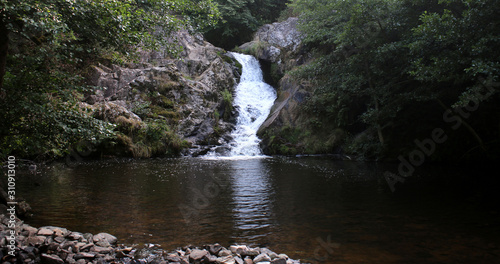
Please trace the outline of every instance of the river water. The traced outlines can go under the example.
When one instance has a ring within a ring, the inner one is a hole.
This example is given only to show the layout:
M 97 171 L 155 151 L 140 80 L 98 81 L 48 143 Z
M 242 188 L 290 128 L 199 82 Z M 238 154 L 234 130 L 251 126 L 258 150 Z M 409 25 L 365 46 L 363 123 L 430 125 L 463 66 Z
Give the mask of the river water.
M 393 193 L 385 178 L 386 171 L 397 172 L 397 164 L 386 164 L 340 161 L 325 157 L 266 157 L 261 154 L 255 133 L 268 114 L 276 95 L 272 87 L 264 83 L 257 60 L 247 55 L 233 54 L 243 66 L 241 82 L 236 88 L 235 104 L 240 113 L 229 147 L 230 151 L 224 158 L 212 152 L 208 157 L 167 159 L 99 161 L 67 165 L 57 164 L 41 170 L 39 174 L 20 173 L 17 183 L 17 195 L 24 197 L 35 210 L 34 216 L 26 221 L 35 226 L 51 225 L 65 227 L 74 231 L 95 233 L 106 232 L 118 236 L 120 244 L 158 243 L 168 250 L 190 244 L 198 246 L 217 242 L 227 246 L 237 243 L 253 246 L 266 246 L 279 253 L 287 253 L 291 258 L 318 263 L 500 263 L 500 213 L 496 197 L 497 187 L 486 180 L 493 178 L 486 171 L 454 168 L 420 166 L 403 184 L 398 183 Z
M 24 196 L 35 210 L 35 215 L 26 222 L 35 226 L 53 225 L 65 227 L 71 230 L 90 233 L 106 232 L 116 235 L 122 243 L 158 243 L 168 250 L 189 244 L 198 245 L 217 242 L 227 246 L 236 243 L 269 247 L 275 251 L 315 263 L 498 263 L 500 251 L 500 218 L 498 205 L 489 194 L 489 187 L 495 188 L 481 180 L 486 174 L 480 171 L 439 167 L 421 167 L 403 184 L 397 184 L 395 192 L 391 191 L 383 175 L 386 170 L 395 170 L 397 165 L 332 160 L 326 157 L 310 157 L 296 158 L 275 157 L 271 158 L 240 160 L 209 160 L 198 158 L 98 161 L 68 166 L 61 164 L 46 168 L 36 175 L 20 173 L 17 184 L 18 196 Z

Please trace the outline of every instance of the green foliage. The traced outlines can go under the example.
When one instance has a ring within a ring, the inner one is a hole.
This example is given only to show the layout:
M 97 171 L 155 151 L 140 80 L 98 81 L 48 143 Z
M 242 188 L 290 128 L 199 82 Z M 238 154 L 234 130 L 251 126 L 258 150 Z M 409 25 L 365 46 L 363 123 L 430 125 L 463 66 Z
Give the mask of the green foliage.
M 78 103 L 91 87 L 86 87 L 82 74 L 88 65 L 100 59 L 101 54 L 113 62 L 128 61 L 140 46 L 141 50 L 162 48 L 174 55 L 180 50 L 171 34 L 183 27 L 195 31 L 201 31 L 207 27 L 213 27 L 220 18 L 220 13 L 212 0 L 102 0 L 90 1 L 28 0 L 22 1 L 0 0 L 0 112 L 4 120 L 0 126 L 2 156 L 16 154 L 23 157 L 54 158 L 64 156 L 71 146 L 82 140 L 88 141 L 93 144 L 115 137 L 112 125 L 94 118 L 80 110 Z M 160 104 L 168 107 L 172 103 L 162 100 Z M 138 106 L 138 112 L 149 108 Z M 163 111 L 160 115 L 173 115 Z M 149 141 L 152 136 L 147 132 Z M 160 127 L 154 123 L 152 127 Z
M 235 46 L 251 40 L 253 32 L 259 28 L 262 24 L 274 22 L 278 17 L 281 11 L 285 9 L 288 0 L 215 0 L 217 3 L 222 16 L 223 21 L 215 26 L 210 28 L 205 35 L 208 40 L 215 45 L 229 50 Z
M 230 92 L 226 89 L 224 89 L 223 93 L 222 91 L 224 110 L 223 118 L 226 122 L 227 121 L 230 119 L 232 110 L 233 110 L 233 97 L 231 92 Z
M 264 49 L 269 45 L 267 42 L 255 41 L 254 43 L 252 40 L 251 45 L 249 45 L 246 49 L 240 50 L 238 47 L 237 51 L 247 54 L 250 54 L 256 56 Z
M 422 127 L 438 125 L 443 122 L 443 112 L 446 108 L 464 106 L 472 100 L 478 100 L 477 93 L 485 90 L 485 80 L 490 80 L 490 85 L 498 81 L 500 66 L 500 40 L 498 32 L 500 6 L 496 0 L 478 1 L 467 0 L 431 1 L 355 0 L 351 1 L 331 0 L 296 0 L 290 5 L 300 16 L 300 29 L 305 35 L 304 41 L 314 55 L 314 61 L 291 74 L 315 89 L 304 108 L 311 117 L 328 118 L 328 122 L 355 135 L 364 135 L 351 137 L 348 150 L 356 154 L 374 157 L 380 157 L 396 148 L 401 149 L 401 134 L 393 131 L 404 127 L 409 139 L 402 144 L 412 145 L 414 138 L 424 134 Z M 455 133 L 470 133 L 478 144 L 482 145 L 479 134 L 471 125 L 466 125 L 467 129 Z M 484 111 L 477 111 L 478 119 L 489 118 L 496 121 L 499 115 Z M 500 135 L 487 133 L 491 143 L 498 141 Z M 434 110 L 434 116 L 413 106 Z M 492 102 L 485 105 L 485 109 L 496 104 Z M 475 148 L 469 144 L 464 148 Z
M 140 124 L 131 120 L 121 117 L 116 119 L 119 124 L 118 128 L 119 132 L 115 141 L 115 146 L 107 149 L 107 151 L 112 150 L 113 154 L 120 153 L 119 148 L 125 148 L 125 153 L 122 155 L 131 155 L 136 158 L 149 158 L 155 156 L 175 156 L 179 154 L 182 149 L 188 147 L 188 143 L 180 139 L 169 126 L 167 120 L 157 119 L 148 119 L 144 122 Z

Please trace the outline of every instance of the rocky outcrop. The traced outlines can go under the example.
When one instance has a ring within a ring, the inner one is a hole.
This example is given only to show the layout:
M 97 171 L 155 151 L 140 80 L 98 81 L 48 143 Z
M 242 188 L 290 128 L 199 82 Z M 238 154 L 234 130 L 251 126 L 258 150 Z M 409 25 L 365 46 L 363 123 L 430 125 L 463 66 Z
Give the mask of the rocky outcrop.
M 262 65 L 271 64 L 267 69 L 270 81 L 276 83 L 276 88 L 278 93 L 278 97 L 273 106 L 270 114 L 268 118 L 259 129 L 258 134 L 262 140 L 261 147 L 266 154 L 295 154 L 305 152 L 305 147 L 303 143 L 299 142 L 292 142 L 286 138 L 289 137 L 298 138 L 290 134 L 303 133 L 300 131 L 301 123 L 307 118 L 302 116 L 301 105 L 305 102 L 307 97 L 310 92 L 310 87 L 297 82 L 287 74 L 291 70 L 310 61 L 310 54 L 304 50 L 302 42 L 302 36 L 300 32 L 297 28 L 298 18 L 290 17 L 286 21 L 265 25 L 258 29 L 252 41 L 244 44 L 239 47 L 243 52 L 252 54 L 260 59 Z
M 245 245 L 232 245 L 228 249 L 218 244 L 213 244 L 196 247 L 191 246 L 168 251 L 158 245 L 150 244 L 140 247 L 117 244 L 118 239 L 112 235 L 107 233 L 92 234 L 72 231 L 61 227 L 47 226 L 36 228 L 26 224 L 16 218 L 14 221 L 1 213 L 0 218 L 0 259 L 5 263 L 37 263 L 60 264 L 67 263 L 71 264 L 88 263 L 157 263 L 166 264 L 170 263 L 181 264 L 197 263 L 232 264 L 297 264 L 302 262 L 290 258 L 284 254 L 278 254 L 266 248 L 252 248 Z
M 267 24 L 259 28 L 256 32 L 252 41 L 244 44 L 239 47 L 244 53 L 249 53 L 261 60 L 270 62 L 275 64 L 279 67 L 276 68 L 277 73 L 282 75 L 293 68 L 304 63 L 307 59 L 308 54 L 304 52 L 302 42 L 303 36 L 297 28 L 298 18 L 291 17 L 282 22 L 278 22 L 271 24 Z
M 204 144 L 217 144 L 220 137 L 232 129 L 235 113 L 224 113 L 232 109 L 224 98 L 223 94 L 232 93 L 240 74 L 235 61 L 223 50 L 214 46 L 207 42 L 199 35 L 192 36 L 186 31 L 177 32 L 178 43 L 182 48 L 179 58 L 174 58 L 163 52 L 141 52 L 140 57 L 136 63 L 130 63 L 126 66 L 111 65 L 107 66 L 101 64 L 94 66 L 89 78 L 89 83 L 100 88 L 95 92 L 87 96 L 82 107 L 90 109 L 94 116 L 105 121 L 113 122 L 121 116 L 140 123 L 147 119 L 158 119 L 166 121 L 181 138 L 193 145 Z

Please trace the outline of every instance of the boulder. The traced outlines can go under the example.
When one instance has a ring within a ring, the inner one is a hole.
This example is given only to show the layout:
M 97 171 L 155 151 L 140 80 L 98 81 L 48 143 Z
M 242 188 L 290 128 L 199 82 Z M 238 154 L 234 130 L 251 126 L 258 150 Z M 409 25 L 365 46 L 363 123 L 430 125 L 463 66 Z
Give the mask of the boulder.
M 189 255 L 189 259 L 192 261 L 200 261 L 204 257 L 210 253 L 206 250 L 204 250 L 194 249 L 194 251 L 193 249 Z
M 274 46 L 287 49 L 294 52 L 298 50 L 302 42 L 303 36 L 297 29 L 298 18 L 294 17 L 291 17 L 286 20 L 282 22 L 278 22 L 271 24 L 267 24 L 259 28 L 255 34 L 255 40 L 259 41 L 266 42 Z
M 116 244 L 117 240 L 118 239 L 114 236 L 107 233 L 100 233 L 98 234 L 93 236 L 93 241 L 95 245 L 102 247 L 108 247 L 112 245 Z

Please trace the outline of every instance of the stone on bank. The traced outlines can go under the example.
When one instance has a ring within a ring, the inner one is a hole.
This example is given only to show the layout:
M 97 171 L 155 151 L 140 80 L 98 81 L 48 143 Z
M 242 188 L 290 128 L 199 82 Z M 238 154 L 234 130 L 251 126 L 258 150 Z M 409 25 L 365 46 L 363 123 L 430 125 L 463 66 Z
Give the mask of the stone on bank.
M 10 235 L 9 218 L 3 213 L 0 217 L 0 259 L 5 263 L 37 263 L 52 264 L 117 263 L 134 264 L 139 263 L 172 264 L 187 264 L 191 263 L 200 264 L 204 263 L 225 264 L 292 264 L 301 263 L 300 261 L 291 259 L 286 254 L 278 254 L 266 248 L 254 248 L 244 245 L 232 245 L 228 249 L 218 244 L 204 245 L 200 247 L 189 246 L 170 251 L 163 250 L 159 245 L 147 244 L 142 248 L 117 244 L 118 240 L 115 236 L 107 233 L 94 234 L 74 232 L 65 228 L 50 226 L 36 228 L 25 224 L 20 220 L 16 218 L 15 235 L 15 244 L 14 256 L 9 255 L 7 251 L 8 236 Z

